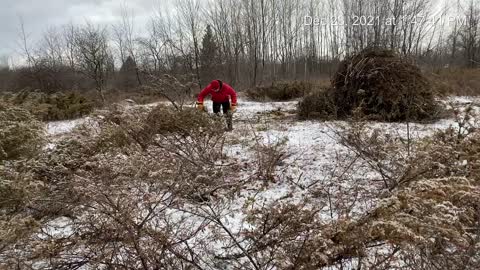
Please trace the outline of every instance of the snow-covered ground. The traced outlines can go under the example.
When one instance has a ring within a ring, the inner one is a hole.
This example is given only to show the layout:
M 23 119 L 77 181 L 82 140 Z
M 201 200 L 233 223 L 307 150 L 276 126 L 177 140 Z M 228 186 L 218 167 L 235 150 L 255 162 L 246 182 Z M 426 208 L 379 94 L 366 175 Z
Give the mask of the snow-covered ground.
M 239 105 L 237 113 L 235 115 L 235 119 L 239 121 L 247 121 L 253 124 L 269 124 L 265 121 L 269 115 L 274 117 L 278 114 L 293 114 L 297 105 L 297 101 L 281 102 L 256 102 L 243 100 L 239 100 Z M 60 121 L 48 122 L 46 127 L 48 135 L 55 136 L 71 132 L 75 127 L 84 123 L 87 118 L 80 118 L 80 119 Z M 414 133 L 416 131 L 425 136 L 435 130 L 444 128 L 454 124 L 453 119 L 444 119 L 432 124 L 412 124 Z M 471 105 L 478 110 L 480 107 L 480 97 L 474 97 L 452 96 L 441 101 L 448 106 L 452 105 L 460 107 Z M 290 122 L 287 127 L 298 126 L 297 131 L 293 130 L 289 131 L 289 137 L 294 138 L 296 133 L 298 133 L 302 130 L 301 126 L 309 127 L 310 125 L 324 126 L 325 123 L 320 124 L 317 122 L 304 121 L 306 122 Z M 388 123 L 372 123 L 373 127 L 383 129 L 400 130 L 407 130 L 406 124 Z M 168 101 L 138 106 L 152 107 L 159 103 L 169 104 Z M 211 109 L 211 102 L 206 101 L 206 105 Z M 315 132 L 310 127 L 309 132 Z M 303 138 L 301 134 L 298 135 Z
M 295 179 L 302 178 L 314 181 L 326 177 L 324 173 L 325 169 L 334 166 L 333 159 L 348 150 L 339 143 L 336 133 L 339 127 L 347 124 L 342 121 L 297 121 L 295 114 L 297 101 L 281 102 L 267 102 L 267 103 L 239 100 L 239 107 L 234 116 L 234 131 L 227 134 L 228 143 L 225 148 L 226 154 L 246 164 L 252 161 L 254 154 L 252 150 L 257 144 L 270 145 L 282 141 L 289 156 L 281 169 L 283 179 Z M 457 124 L 453 118 L 439 120 L 433 123 L 422 124 L 418 123 L 391 123 L 373 122 L 368 125 L 370 129 L 378 129 L 392 137 L 407 138 L 408 134 L 412 138 L 420 138 L 431 135 L 436 131 L 446 129 Z M 55 138 L 67 135 L 76 127 L 88 121 L 89 117 L 74 120 L 51 122 L 47 124 L 47 132 L 52 139 L 47 148 L 54 148 Z M 480 102 L 480 98 L 464 97 L 450 97 L 442 101 L 450 106 L 458 108 L 464 108 L 469 105 L 473 105 L 478 110 Z M 288 191 L 282 183 L 278 183 L 276 187 L 272 186 L 273 190 L 266 191 L 265 198 L 272 199 L 285 196 Z M 211 113 L 211 101 L 205 102 Z M 151 107 L 158 103 L 147 105 L 140 105 Z
M 268 125 L 271 119 L 265 114 L 275 117 L 276 113 L 281 115 L 286 114 L 293 114 L 297 105 L 297 101 L 281 102 L 256 102 L 243 100 L 239 100 L 239 105 L 237 113 L 235 115 L 235 119 L 242 122 L 246 121 L 255 125 Z M 77 126 L 83 124 L 87 118 L 80 118 L 80 119 L 60 121 L 48 122 L 46 129 L 48 135 L 55 136 L 69 133 Z M 302 127 L 308 127 L 309 132 L 315 132 L 315 128 L 311 126 L 322 127 L 329 123 L 323 123 L 307 121 L 303 122 L 291 121 L 286 125 L 280 126 L 280 128 L 291 128 L 296 126 L 297 128 L 288 132 L 291 140 L 298 136 L 294 135 L 301 132 Z M 412 124 L 413 130 L 425 135 L 437 129 L 441 129 L 449 126 L 454 123 L 453 119 L 444 119 L 432 124 Z M 446 104 L 450 104 L 462 107 L 469 105 L 480 107 L 480 97 L 467 97 L 458 96 L 454 97 L 449 97 L 442 101 Z M 377 127 L 385 130 L 406 130 L 406 124 L 388 123 L 372 123 L 373 127 Z M 168 102 L 162 102 L 158 103 L 150 104 L 138 106 L 154 107 L 157 104 L 163 103 L 168 104 Z M 211 109 L 211 102 L 207 101 L 205 105 Z M 303 138 L 301 133 L 299 136 Z M 292 115 L 291 119 L 295 118 Z
M 257 182 L 247 183 L 235 202 L 231 204 L 228 215 L 224 215 L 224 222 L 230 225 L 234 232 L 239 232 L 245 226 L 243 208 L 248 204 L 266 205 L 275 201 L 289 201 L 298 202 L 309 196 L 310 201 L 312 197 L 307 188 L 320 183 L 327 183 L 341 160 L 341 156 L 348 156 L 349 150 L 339 142 L 336 133 L 338 127 L 347 124 L 341 121 L 326 122 L 318 121 L 298 121 L 295 116 L 297 101 L 285 102 L 273 102 L 263 103 L 240 100 L 238 110 L 234 117 L 234 131 L 228 133 L 225 151 L 228 156 L 237 160 L 240 164 L 244 164 L 244 168 L 240 170 L 237 181 L 246 181 L 252 174 L 251 170 L 255 167 L 255 146 L 270 146 L 283 142 L 283 149 L 285 153 L 285 159 L 277 168 L 276 172 L 278 180 L 272 183 L 264 184 Z M 426 124 L 412 123 L 408 125 L 404 123 L 387 123 L 373 122 L 369 124 L 369 128 L 378 129 L 395 137 L 406 138 L 408 129 L 412 138 L 420 138 L 430 135 L 439 130 L 443 130 L 456 125 L 455 120 L 452 118 Z M 85 122 L 88 118 L 68 121 L 51 122 L 47 124 L 47 132 L 53 139 L 66 135 L 79 125 Z M 478 106 L 480 102 L 480 98 L 460 97 L 452 97 L 443 101 L 454 107 L 463 108 L 469 105 Z M 357 182 L 337 182 L 328 188 L 335 189 L 341 193 L 349 193 L 353 185 L 358 185 L 361 193 L 362 184 L 361 180 Z M 61 229 L 67 223 L 63 217 L 56 221 L 48 228 L 54 232 L 58 230 L 65 232 L 65 228 Z M 373 173 L 352 169 L 360 179 L 379 177 Z M 372 207 L 375 202 L 359 197 L 357 203 L 361 204 L 364 209 Z M 321 213 L 326 219 L 336 218 L 335 212 Z M 207 101 L 207 105 L 211 112 L 211 104 Z
M 87 118 L 79 118 L 81 119 L 59 121 L 49 122 L 48 121 L 46 128 L 47 134 L 51 136 L 55 136 L 65 134 L 71 132 L 75 127 L 84 123 L 86 119 Z
M 228 143 L 225 147 L 226 154 L 236 159 L 247 167 L 254 166 L 254 147 L 260 145 L 267 146 L 280 142 L 284 142 L 284 148 L 288 156 L 285 161 L 279 168 L 279 178 L 285 180 L 271 185 L 262 192 L 256 192 L 256 196 L 262 198 L 266 201 L 272 201 L 290 195 L 292 188 L 317 182 L 330 177 L 325 173 L 333 169 L 335 160 L 346 153 L 348 149 L 339 143 L 336 133 L 339 127 L 347 123 L 340 121 L 327 122 L 319 121 L 298 121 L 295 116 L 297 101 L 283 102 L 269 102 L 265 103 L 239 100 L 239 107 L 234 116 L 234 131 L 227 134 Z M 394 137 L 407 138 L 408 131 L 411 138 L 421 138 L 432 134 L 436 131 L 445 129 L 456 124 L 455 119 L 451 118 L 427 124 L 411 123 L 389 123 L 373 122 L 369 124 L 369 129 L 378 129 Z M 89 118 L 76 119 L 78 120 L 51 122 L 47 124 L 47 132 L 52 138 L 49 148 L 54 147 L 55 138 L 66 135 L 79 125 L 86 122 Z M 480 98 L 462 97 L 451 97 L 442 101 L 451 106 L 461 108 L 470 105 L 477 106 L 480 102 Z M 293 198 L 299 199 L 303 194 L 299 191 Z M 206 102 L 207 106 L 211 112 L 211 102 Z M 152 107 L 155 104 L 145 105 Z

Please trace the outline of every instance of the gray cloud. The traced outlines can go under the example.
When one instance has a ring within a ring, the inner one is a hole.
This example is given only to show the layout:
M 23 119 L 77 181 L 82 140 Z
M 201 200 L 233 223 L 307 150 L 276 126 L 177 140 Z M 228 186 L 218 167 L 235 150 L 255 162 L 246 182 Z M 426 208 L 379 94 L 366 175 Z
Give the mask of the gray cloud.
M 136 0 L 132 1 L 118 0 L 0 0 L 0 55 L 15 55 L 19 50 L 18 45 L 20 29 L 20 17 L 23 20 L 26 32 L 32 42 L 39 39 L 41 35 L 48 27 L 61 26 L 69 23 L 80 24 L 88 20 L 92 22 L 107 25 L 113 24 L 120 18 L 122 5 L 126 5 L 128 9 L 135 17 L 135 27 L 141 32 L 151 15 L 153 15 L 155 6 L 161 1 L 166 0 Z

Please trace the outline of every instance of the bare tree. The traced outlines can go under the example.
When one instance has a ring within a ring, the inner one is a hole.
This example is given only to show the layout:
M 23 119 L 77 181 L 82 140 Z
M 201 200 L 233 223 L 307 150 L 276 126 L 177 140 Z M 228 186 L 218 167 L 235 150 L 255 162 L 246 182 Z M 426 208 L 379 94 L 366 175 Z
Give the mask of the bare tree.
M 104 27 L 94 25 L 88 22 L 86 25 L 77 29 L 75 33 L 75 39 L 76 57 L 79 70 L 94 81 L 96 89 L 101 98 L 103 103 L 105 102 L 105 96 L 104 94 L 109 74 L 109 66 L 112 62 L 110 50 L 108 43 L 108 36 L 107 29 Z
M 29 66 L 33 65 L 34 60 L 31 51 L 28 34 L 26 33 L 24 21 L 22 17 L 20 15 L 19 20 L 19 28 L 20 34 L 18 43 L 22 53 L 26 59 Z
M 122 5 L 119 20 L 112 26 L 112 33 L 107 42 L 115 45 L 116 59 L 123 63 L 129 56 L 136 64 L 136 81 L 141 85 L 143 78 L 139 70 L 176 75 L 194 72 L 198 82 L 204 83 L 209 80 L 201 71 L 202 38 L 206 25 L 210 25 L 217 49 L 217 77 L 221 77 L 235 85 L 240 84 L 251 86 L 273 82 L 282 79 L 309 79 L 322 73 L 332 73 L 338 61 L 346 56 L 371 46 L 391 49 L 406 55 L 436 63 L 465 64 L 453 60 L 462 54 L 471 67 L 479 60 L 478 0 L 458 0 L 443 8 L 431 0 L 268 0 L 211 0 L 204 7 L 201 0 L 179 0 L 160 3 L 148 26 L 146 34 L 141 34 L 135 26 L 135 16 L 126 5 Z M 61 62 L 71 67 L 79 67 L 78 57 L 73 57 L 73 25 L 68 25 L 61 34 L 58 29 L 52 28 L 47 31 L 41 43 L 42 55 L 55 62 Z M 34 64 L 38 51 L 34 49 L 21 21 L 19 48 L 30 66 Z M 326 20 L 319 25 L 304 25 L 303 19 L 305 15 Z M 461 15 L 468 17 L 466 23 L 458 21 L 446 23 L 445 18 Z
M 120 59 L 123 65 L 128 58 L 133 59 L 136 65 L 135 71 L 136 75 L 136 79 L 139 85 L 142 85 L 142 81 L 140 75 L 138 67 L 138 58 L 137 41 L 134 35 L 134 17 L 126 4 L 123 4 L 121 8 L 121 19 L 119 23 L 113 26 L 113 31 L 115 43 L 120 56 Z
M 70 23 L 70 24 L 64 26 L 63 29 L 63 36 L 65 48 L 65 56 L 67 63 L 68 66 L 73 70 L 75 70 L 76 65 L 75 46 L 75 33 L 76 29 L 74 25 Z
M 159 72 L 162 67 L 164 63 L 162 58 L 164 54 L 164 50 L 167 42 L 163 40 L 160 34 L 160 30 L 155 21 L 152 19 L 149 24 L 148 31 L 148 37 L 138 38 L 138 42 L 141 50 L 141 57 L 143 60 L 143 68 L 151 72 Z
M 201 23 L 198 16 L 200 9 L 200 1 L 196 0 L 178 0 L 177 3 L 178 12 L 180 12 L 180 19 L 182 28 L 187 32 L 192 43 L 192 47 L 191 50 L 193 54 L 194 60 L 194 71 L 197 76 L 197 80 L 200 87 L 202 87 L 200 73 L 200 54 L 199 35 Z
M 460 32 L 460 36 L 462 44 L 464 50 L 465 64 L 469 67 L 473 67 L 478 64 L 478 57 L 480 42 L 480 8 L 476 5 L 474 0 L 470 0 L 470 2 L 465 12 L 466 18 L 466 24 L 462 26 Z

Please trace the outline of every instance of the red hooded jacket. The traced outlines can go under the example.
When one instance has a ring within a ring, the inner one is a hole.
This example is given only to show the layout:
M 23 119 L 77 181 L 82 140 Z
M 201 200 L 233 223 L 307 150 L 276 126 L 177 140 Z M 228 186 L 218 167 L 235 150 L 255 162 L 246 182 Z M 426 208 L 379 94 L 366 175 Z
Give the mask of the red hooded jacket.
M 225 83 L 221 84 L 223 85 L 221 89 L 217 92 L 214 91 L 215 87 L 213 87 L 211 82 L 205 89 L 204 88 L 198 96 L 198 102 L 202 104 L 206 96 L 211 95 L 211 98 L 213 102 L 217 103 L 221 103 L 231 101 L 228 99 L 232 98 L 231 99 L 232 106 L 237 104 L 237 95 L 234 89 L 229 85 Z

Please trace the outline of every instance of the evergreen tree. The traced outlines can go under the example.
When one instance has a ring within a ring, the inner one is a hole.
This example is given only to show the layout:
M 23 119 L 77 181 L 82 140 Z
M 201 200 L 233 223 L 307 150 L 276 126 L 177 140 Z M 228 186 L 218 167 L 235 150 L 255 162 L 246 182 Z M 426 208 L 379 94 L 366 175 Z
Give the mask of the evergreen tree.
M 118 79 L 119 84 L 118 87 L 127 90 L 134 88 L 138 86 L 138 83 L 136 75 L 137 65 L 134 59 L 130 56 L 128 57 L 127 57 L 120 69 L 119 76 L 119 81 Z
M 219 70 L 220 70 L 219 66 L 221 65 L 221 60 L 218 54 L 218 47 L 212 30 L 210 25 L 207 25 L 206 31 L 203 37 L 202 42 L 202 46 L 200 54 L 201 71 L 202 85 L 207 85 L 211 80 L 220 78 Z

